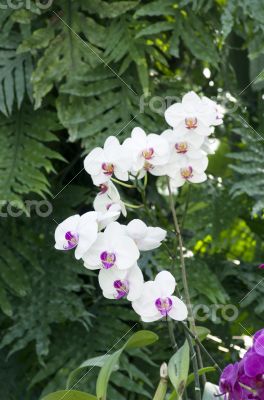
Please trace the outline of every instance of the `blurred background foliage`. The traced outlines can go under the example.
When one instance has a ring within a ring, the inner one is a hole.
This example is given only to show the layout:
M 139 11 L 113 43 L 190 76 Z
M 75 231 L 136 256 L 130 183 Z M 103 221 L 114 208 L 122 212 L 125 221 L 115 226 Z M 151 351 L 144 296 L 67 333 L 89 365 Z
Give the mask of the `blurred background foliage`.
M 263 326 L 263 273 L 256 268 L 263 260 L 264 161 L 263 156 L 264 21 L 263 3 L 257 0 L 149 0 L 144 1 L 58 0 L 48 9 L 40 9 L 34 1 L 12 1 L 21 5 L 17 9 L 6 7 L 6 0 L 0 0 L 0 197 L 3 214 L 11 201 L 13 212 L 22 210 L 19 218 L 1 217 L 0 289 L 1 325 L 0 360 L 1 399 L 34 400 L 54 390 L 64 389 L 69 373 L 86 359 L 104 354 L 135 322 L 134 332 L 142 325 L 126 303 L 105 301 L 100 294 L 95 276 L 75 261 L 72 254 L 56 252 L 53 247 L 53 233 L 57 223 L 71 214 L 91 209 L 96 191 L 83 168 L 83 156 L 95 146 L 101 145 L 108 135 L 117 135 L 121 141 L 139 124 L 149 132 L 159 133 L 166 127 L 162 114 L 168 103 L 191 89 L 218 100 L 226 110 L 224 127 L 217 128 L 214 143 L 216 154 L 210 157 L 209 180 L 200 186 L 184 187 L 176 197 L 178 211 L 182 222 L 190 287 L 193 304 L 235 304 L 239 309 L 238 319 L 230 323 L 214 316 L 204 323 L 227 351 L 218 350 L 219 343 L 207 340 L 205 344 L 222 367 L 229 361 L 237 359 L 239 355 L 234 345 L 243 347 L 242 335 L 248 335 Z M 159 334 L 160 341 L 150 349 L 129 351 L 121 359 L 120 369 L 113 374 L 109 397 L 116 400 L 151 399 L 159 378 L 159 365 L 170 358 L 171 352 L 166 325 L 162 323 L 148 326 Z M 150 179 L 148 190 L 149 213 L 130 211 L 129 218 L 140 217 L 150 224 L 161 226 L 168 230 L 167 245 L 152 253 L 145 253 L 140 263 L 146 277 L 152 277 L 157 270 L 168 268 L 175 273 L 181 288 L 178 255 L 171 257 L 166 250 L 173 245 L 172 221 L 163 180 Z M 25 200 L 49 199 L 54 211 L 49 217 L 41 218 L 25 207 Z M 94 380 L 99 370 L 95 367 L 77 387 L 94 393 Z M 136 202 L 140 200 L 133 191 L 122 191 L 123 197 Z M 179 331 L 178 340 L 183 341 Z

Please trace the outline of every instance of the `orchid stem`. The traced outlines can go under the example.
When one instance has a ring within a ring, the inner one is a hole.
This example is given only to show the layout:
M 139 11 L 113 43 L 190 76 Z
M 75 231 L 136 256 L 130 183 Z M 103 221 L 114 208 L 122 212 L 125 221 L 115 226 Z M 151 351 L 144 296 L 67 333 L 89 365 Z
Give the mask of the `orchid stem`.
M 133 208 L 134 209 L 138 209 L 144 207 L 144 205 L 140 204 L 142 205 L 134 205 L 129 203 L 123 202 L 123 204 L 127 207 Z
M 172 320 L 168 319 L 167 320 L 169 335 L 170 338 L 173 351 L 177 352 L 176 351 L 178 350 L 178 346 L 176 340 L 174 332 L 174 324 Z
M 222 371 L 218 364 L 217 363 L 210 354 L 201 342 L 198 337 L 199 336 L 194 335 L 185 323 L 181 322 L 180 322 L 183 327 L 189 334 L 194 340 L 200 348 L 207 356 L 213 364 L 213 367 L 215 367 L 221 375 Z
M 167 177 L 167 186 L 168 186 L 170 206 L 172 214 L 175 231 L 176 238 L 178 239 L 180 255 L 180 262 L 182 279 L 185 297 L 187 307 L 189 316 L 189 320 L 192 333 L 197 337 L 196 331 L 195 320 L 191 304 L 191 301 L 189 292 L 187 276 L 184 257 L 183 250 L 183 241 L 178 220 L 175 207 L 172 193 L 170 184 L 169 177 Z M 196 350 L 199 366 L 201 368 L 203 368 L 203 364 L 200 349 L 197 345 Z M 203 382 L 206 383 L 206 378 L 204 374 L 203 378 Z
M 190 350 L 190 352 L 193 368 L 194 377 L 195 385 L 195 399 L 197 400 L 201 400 L 201 391 L 199 377 L 199 372 L 197 359 L 197 355 L 193 345 L 193 343 L 190 335 L 187 331 L 186 333 L 186 338 L 188 342 Z
M 144 190 L 146 188 L 148 181 L 148 174 L 147 171 L 144 177 Z
M 111 180 L 115 183 L 127 188 L 130 188 L 131 189 L 136 187 L 133 185 L 127 184 L 123 182 L 118 180 L 119 179 L 111 178 Z

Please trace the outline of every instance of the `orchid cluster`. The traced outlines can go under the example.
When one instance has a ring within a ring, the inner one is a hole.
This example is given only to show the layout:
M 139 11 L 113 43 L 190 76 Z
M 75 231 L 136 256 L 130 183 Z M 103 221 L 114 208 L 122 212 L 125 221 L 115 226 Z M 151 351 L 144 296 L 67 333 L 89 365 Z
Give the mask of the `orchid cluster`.
M 264 329 L 261 330 L 256 332 L 253 338 L 253 345 L 245 354 L 242 360 L 233 364 L 229 364 L 224 370 L 220 379 L 220 390 L 223 395 L 225 400 L 263 400 L 264 398 Z
M 208 164 L 208 136 L 213 132 L 214 126 L 221 124 L 222 116 L 216 103 L 205 97 L 201 98 L 192 91 L 183 96 L 182 102 L 170 106 L 165 113 L 165 119 L 172 128 L 160 134 L 147 134 L 139 127 L 133 129 L 130 137 L 121 144 L 114 135 L 107 138 L 103 148 L 97 147 L 88 154 L 84 161 L 85 170 L 90 174 L 94 184 L 100 188 L 93 204 L 94 210 L 81 215 L 75 215 L 68 218 L 58 226 L 55 232 L 55 247 L 59 250 L 75 250 L 76 259 L 82 259 L 85 267 L 91 270 L 99 270 L 99 284 L 105 297 L 111 299 L 125 298 L 132 302 L 132 306 L 145 322 L 155 321 L 168 316 L 179 321 L 187 318 L 187 308 L 181 299 L 173 295 L 176 283 L 171 273 L 165 270 L 158 273 L 154 281 L 144 282 L 143 274 L 138 264 L 140 253 L 158 248 L 166 236 L 166 231 L 158 227 L 148 227 L 142 220 L 134 219 L 125 226 L 116 221 L 121 214 L 127 215 L 126 208 L 113 182 L 122 183 L 130 180 L 134 182 L 146 177 L 148 173 L 157 176 L 168 176 L 173 187 L 180 187 L 186 182 L 198 183 L 206 180 L 205 170 Z
M 171 105 L 165 112 L 165 119 L 172 129 L 168 129 L 160 134 L 146 134 L 139 126 L 133 129 L 130 137 L 121 145 L 116 137 L 111 136 L 106 141 L 103 148 L 96 148 L 85 158 L 84 165 L 86 171 L 90 174 L 95 185 L 103 185 L 110 180 L 113 175 L 119 180 L 124 181 L 143 178 L 148 173 L 157 176 L 169 176 L 173 186 L 180 187 L 187 181 L 194 183 L 206 181 L 205 171 L 208 165 L 208 160 L 207 156 L 210 151 L 209 141 L 208 137 L 213 133 L 214 127 L 221 124 L 223 116 L 219 106 L 213 101 L 205 97 L 201 98 L 192 91 L 183 96 L 182 102 Z

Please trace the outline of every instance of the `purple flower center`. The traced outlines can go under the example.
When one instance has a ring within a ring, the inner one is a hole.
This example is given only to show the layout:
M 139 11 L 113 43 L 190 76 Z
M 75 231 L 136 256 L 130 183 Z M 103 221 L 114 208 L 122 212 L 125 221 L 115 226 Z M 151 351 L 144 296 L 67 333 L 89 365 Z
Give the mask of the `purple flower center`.
M 172 302 L 171 298 L 167 297 L 165 298 L 159 298 L 155 301 L 155 305 L 158 310 L 163 316 L 167 316 L 169 312 L 172 308 Z
M 128 294 L 129 290 L 129 282 L 126 280 L 116 280 L 113 285 L 116 290 L 115 299 L 120 299 L 124 297 Z
M 110 176 L 113 174 L 114 170 L 114 165 L 111 163 L 103 163 L 102 166 L 103 171 L 105 175 Z
M 74 248 L 78 245 L 79 237 L 77 233 L 73 233 L 69 231 L 65 233 L 65 238 L 67 241 L 68 242 L 67 245 L 64 245 L 64 250 L 69 250 Z
M 106 251 L 105 251 L 101 253 L 100 258 L 102 262 L 103 267 L 106 269 L 108 269 L 114 266 L 116 259 L 116 255 L 114 253 L 110 253 Z

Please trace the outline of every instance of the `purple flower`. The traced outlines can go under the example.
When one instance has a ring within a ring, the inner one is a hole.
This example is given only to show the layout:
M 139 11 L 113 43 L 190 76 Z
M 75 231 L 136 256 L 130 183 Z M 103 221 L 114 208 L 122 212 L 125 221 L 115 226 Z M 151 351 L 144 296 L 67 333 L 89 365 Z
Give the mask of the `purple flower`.
M 240 386 L 239 382 L 239 378 L 241 373 L 241 366 L 238 362 L 234 364 L 229 364 L 224 370 L 220 378 L 220 383 L 219 385 L 221 393 L 225 395 L 225 400 L 239 400 L 246 399 L 244 392 L 244 389 Z
M 252 347 L 248 350 L 241 361 L 234 364 L 229 364 L 224 370 L 220 378 L 220 390 L 223 395 L 225 400 L 264 400 L 264 329 L 263 329 L 255 333 Z

